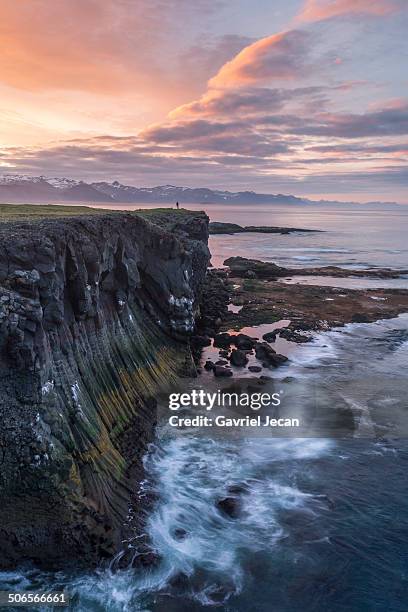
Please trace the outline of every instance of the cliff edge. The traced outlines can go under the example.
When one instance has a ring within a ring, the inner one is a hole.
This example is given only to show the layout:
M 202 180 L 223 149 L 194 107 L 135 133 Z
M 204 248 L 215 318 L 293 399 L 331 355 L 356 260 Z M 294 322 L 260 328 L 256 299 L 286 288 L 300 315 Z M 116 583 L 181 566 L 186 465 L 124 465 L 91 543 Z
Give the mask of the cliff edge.
M 208 262 L 208 219 L 204 213 L 148 212 L 144 214 L 122 213 L 84 215 L 28 221 L 21 219 L 0 223 L 0 485 L 0 564 L 6 568 L 27 558 L 39 563 L 60 564 L 73 559 L 92 564 L 117 552 L 130 499 L 142 471 L 142 457 L 152 436 L 155 419 L 155 394 L 177 378 L 181 371 L 193 366 L 188 341 L 199 306 L 200 294 Z

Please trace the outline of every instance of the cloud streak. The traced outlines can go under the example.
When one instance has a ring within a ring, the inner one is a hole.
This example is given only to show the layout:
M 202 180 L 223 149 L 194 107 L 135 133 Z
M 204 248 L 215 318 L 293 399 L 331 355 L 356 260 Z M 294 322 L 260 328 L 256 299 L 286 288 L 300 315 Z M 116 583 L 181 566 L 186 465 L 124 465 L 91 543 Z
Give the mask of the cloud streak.
M 361 15 L 375 17 L 382 17 L 390 15 L 397 12 L 401 9 L 401 4 L 393 0 L 306 0 L 304 7 L 296 18 L 296 22 L 316 22 L 333 18 L 354 15 Z

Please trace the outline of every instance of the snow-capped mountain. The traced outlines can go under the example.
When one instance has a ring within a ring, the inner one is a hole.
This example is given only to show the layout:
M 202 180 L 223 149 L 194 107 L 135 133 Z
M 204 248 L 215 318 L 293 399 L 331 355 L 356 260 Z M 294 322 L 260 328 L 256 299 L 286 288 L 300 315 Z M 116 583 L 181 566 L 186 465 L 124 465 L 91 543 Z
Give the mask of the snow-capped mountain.
M 227 202 L 244 203 L 256 202 L 261 203 L 275 202 L 286 203 L 300 203 L 304 201 L 293 196 L 259 194 L 249 191 L 236 193 L 205 188 L 190 188 L 171 185 L 163 185 L 150 188 L 125 185 L 117 181 L 111 182 L 95 182 L 91 183 L 60 177 L 49 178 L 42 176 L 35 177 L 24 175 L 5 174 L 0 179 L 0 200 L 4 202 L 10 201 L 15 202 L 72 202 L 95 203 L 99 202 L 124 203 L 164 203 L 168 204 L 177 202 L 184 203 L 223 203 Z
M 311 200 L 288 195 L 259 194 L 253 191 L 232 192 L 206 188 L 193 188 L 165 185 L 148 188 L 122 184 L 117 181 L 87 183 L 83 181 L 57 177 L 51 178 L 40 176 L 35 177 L 26 175 L 12 174 L 6 174 L 0 177 L 0 203 L 14 202 L 25 203 L 80 202 L 84 204 L 91 203 L 135 203 L 150 203 L 170 205 L 178 201 L 181 204 L 185 203 L 210 204 L 214 203 L 265 204 L 308 204 Z M 331 204 L 329 200 L 320 203 Z

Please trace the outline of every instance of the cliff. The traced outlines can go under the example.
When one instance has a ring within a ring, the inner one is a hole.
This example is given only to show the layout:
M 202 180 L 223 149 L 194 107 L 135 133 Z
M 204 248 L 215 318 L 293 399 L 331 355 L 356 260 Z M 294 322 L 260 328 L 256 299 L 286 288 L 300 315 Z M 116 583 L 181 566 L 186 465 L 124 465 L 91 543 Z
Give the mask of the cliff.
M 149 213 L 143 216 L 129 213 L 101 214 L 0 223 L 0 444 L 1 462 L 0 485 L 0 562 L 4 568 L 24 559 L 58 564 L 73 559 L 93 563 L 118 551 L 125 516 L 142 471 L 141 458 L 152 435 L 155 419 L 155 395 L 192 364 L 188 338 L 193 328 L 208 261 L 208 219 L 204 213 Z

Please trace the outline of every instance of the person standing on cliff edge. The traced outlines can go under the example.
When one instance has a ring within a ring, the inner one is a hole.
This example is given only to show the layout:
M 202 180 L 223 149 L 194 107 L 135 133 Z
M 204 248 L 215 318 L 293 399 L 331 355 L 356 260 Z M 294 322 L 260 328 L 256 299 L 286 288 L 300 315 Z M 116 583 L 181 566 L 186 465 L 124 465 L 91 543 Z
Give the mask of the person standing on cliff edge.
M 177 200 L 176 204 L 176 208 L 178 211 L 179 207 L 179 203 Z

